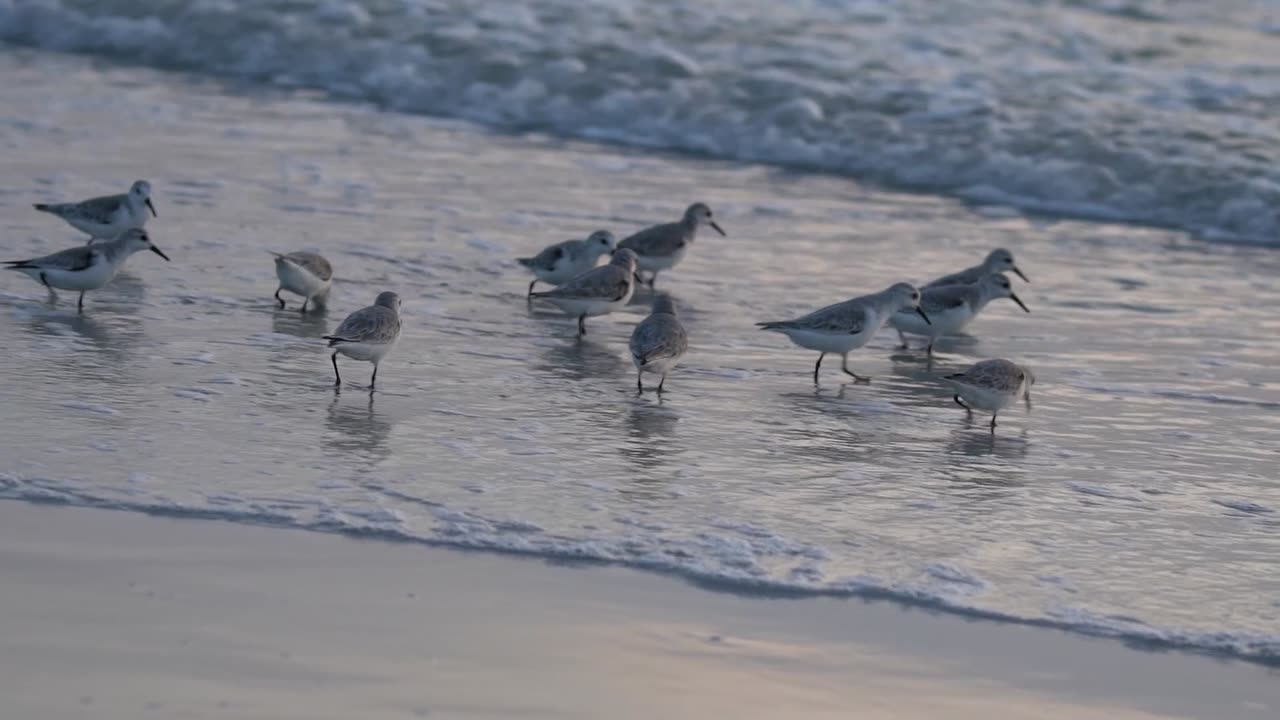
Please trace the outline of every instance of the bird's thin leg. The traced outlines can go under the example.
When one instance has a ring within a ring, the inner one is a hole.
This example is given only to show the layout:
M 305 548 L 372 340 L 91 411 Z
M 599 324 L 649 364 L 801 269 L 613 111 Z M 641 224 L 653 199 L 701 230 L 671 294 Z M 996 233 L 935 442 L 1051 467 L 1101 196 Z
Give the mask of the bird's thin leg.
M 1024 400 L 1026 411 L 1030 413 L 1032 406 L 1029 391 L 1024 394 Z
M 335 381 L 334 385 L 337 386 L 341 385 L 341 381 L 340 374 L 338 368 L 336 359 L 339 353 L 336 350 L 331 357 L 332 364 L 335 372 Z
M 49 294 L 50 301 L 55 301 L 59 298 L 56 292 L 48 282 L 45 273 L 41 272 L 40 275 L 40 281 L 46 288 Z
M 376 378 L 378 370 L 378 364 L 375 362 L 373 372 L 371 378 L 370 388 L 371 390 L 375 387 L 376 383 Z
M 901 344 L 898 348 L 905 350 L 910 348 L 909 344 L 907 339 L 904 333 L 898 328 L 897 331 Z
M 814 369 L 813 377 L 815 385 L 818 385 L 819 372 L 825 353 L 821 353 L 818 359 Z
M 663 387 L 666 378 L 666 374 L 663 374 L 656 392 L 661 395 L 663 392 Z
M 586 335 L 585 321 L 586 315 L 584 314 L 579 316 L 578 321 L 578 337 L 582 337 Z
M 532 293 L 536 284 L 539 280 L 535 279 L 529 284 L 527 295 L 527 299 L 531 299 Z
M 990 427 L 993 432 L 997 425 L 997 414 L 994 412 L 991 420 Z
M 870 378 L 860 376 L 850 370 L 847 366 L 847 354 L 842 355 L 842 371 L 855 379 L 855 382 L 866 383 L 870 383 Z
M 967 413 L 971 414 L 972 412 L 971 408 L 964 403 L 957 394 L 953 396 L 955 403 L 965 409 Z
M 304 298 L 304 302 L 301 307 L 300 312 L 302 313 L 306 313 L 309 305 L 310 297 Z
M 654 271 L 651 275 L 647 282 L 648 286 L 649 286 L 650 290 L 653 290 L 655 285 L 656 279 L 658 272 Z
M 934 342 L 934 338 L 931 337 L 928 345 L 926 349 L 927 351 L 927 356 L 932 357 L 933 355 Z
M 638 370 L 637 373 L 637 383 L 636 383 L 638 395 L 643 393 L 642 372 Z
M 85 291 L 80 291 L 79 296 L 78 302 L 77 304 L 78 312 L 83 313 L 83 303 Z
M 280 293 L 282 288 L 278 288 L 274 295 L 275 299 L 278 301 L 280 310 L 286 307 L 286 302 L 280 297 Z

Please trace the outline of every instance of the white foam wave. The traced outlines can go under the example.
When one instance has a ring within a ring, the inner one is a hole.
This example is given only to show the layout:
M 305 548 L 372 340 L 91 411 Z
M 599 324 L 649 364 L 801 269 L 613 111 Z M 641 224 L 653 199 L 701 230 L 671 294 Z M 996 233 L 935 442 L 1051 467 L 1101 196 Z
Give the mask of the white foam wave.
M 1230 0 L 1214 3 L 1213 23 L 1204 23 L 1189 3 L 1165 14 L 1159 30 L 1092 4 L 909 0 L 905 2 L 811 3 L 744 0 L 689 3 L 674 12 L 652 12 L 645 0 L 624 0 L 585 7 L 573 0 L 546 0 L 533 9 L 517 9 L 502 0 L 467 2 L 292 2 L 288 0 L 202 0 L 190 3 L 156 3 L 145 0 L 0 0 L 0 41 L 291 87 L 315 88 L 397 110 L 458 118 L 514 130 L 539 129 L 562 135 L 844 173 L 871 180 L 1041 211 L 1180 227 L 1214 238 L 1273 243 L 1280 237 L 1280 126 L 1280 90 L 1269 67 L 1244 64 L 1231 49 L 1245 32 L 1261 57 L 1280 54 L 1280 38 L 1257 29 L 1266 25 L 1255 2 Z

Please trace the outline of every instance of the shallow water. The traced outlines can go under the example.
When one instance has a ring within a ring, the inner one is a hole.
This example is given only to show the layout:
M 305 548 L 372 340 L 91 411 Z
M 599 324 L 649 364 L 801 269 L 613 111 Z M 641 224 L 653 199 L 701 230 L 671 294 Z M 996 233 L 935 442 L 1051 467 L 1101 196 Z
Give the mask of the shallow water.
M 173 262 L 142 254 L 77 317 L 70 295 L 50 308 L 38 286 L 16 273 L 0 275 L 0 322 L 8 381 L 0 389 L 0 496 L 224 518 L 665 569 L 727 587 L 899 597 L 938 606 L 1229 653 L 1274 664 L 1280 657 L 1280 536 L 1278 319 L 1280 255 L 1265 249 L 1207 244 L 1159 229 L 1063 221 L 758 166 L 631 152 L 533 135 L 495 135 L 473 126 L 212 83 L 44 54 L 0 53 L 0 227 L 3 258 L 34 256 L 78 242 L 74 231 L 28 204 L 123 190 L 136 176 L 153 182 L 159 216 L 147 227 Z M 663 397 L 637 396 L 625 342 L 647 295 L 624 314 L 590 320 L 588 339 L 576 343 L 572 320 L 524 304 L 527 279 L 511 258 L 604 226 L 620 234 L 676 216 L 693 199 L 708 201 L 730 237 L 702 236 L 681 268 L 659 278 L 681 305 L 693 348 Z M 815 356 L 752 326 L 904 280 L 921 280 L 976 261 L 994 246 L 1010 247 L 1033 282 L 1016 287 L 1033 314 L 998 300 L 969 328 L 975 336 L 944 341 L 932 369 L 919 351 L 899 351 L 890 330 L 850 359 L 871 385 L 848 385 L 833 364 L 815 389 L 809 377 Z M 381 369 L 378 393 L 363 390 L 368 364 L 344 363 L 351 386 L 336 394 L 321 335 L 384 288 L 404 297 L 405 336 Z M 1001 355 L 1028 363 L 1037 372 L 1034 412 L 1010 411 L 995 434 L 954 406 L 936 376 Z M 271 250 L 318 248 L 335 263 L 334 306 L 325 317 L 274 309 Z

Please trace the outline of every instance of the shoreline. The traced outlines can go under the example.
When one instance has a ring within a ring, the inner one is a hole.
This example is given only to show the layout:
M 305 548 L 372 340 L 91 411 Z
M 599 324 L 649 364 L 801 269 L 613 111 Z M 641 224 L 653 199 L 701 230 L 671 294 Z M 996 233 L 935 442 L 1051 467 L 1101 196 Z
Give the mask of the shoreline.
M 1274 670 L 1180 653 L 1148 653 L 1105 640 L 949 616 L 873 601 L 755 597 L 703 590 L 671 577 L 613 566 L 591 567 L 218 522 L 149 517 L 136 513 L 0 502 L 0 562 L 8 580 L 0 585 L 0 692 L 23 718 L 67 717 L 78 710 L 99 718 L 135 718 L 140 710 L 166 717 L 338 718 L 343 717 L 845 717 L 852 707 L 863 717 L 1020 717 L 1037 718 L 1268 717 L 1280 704 Z

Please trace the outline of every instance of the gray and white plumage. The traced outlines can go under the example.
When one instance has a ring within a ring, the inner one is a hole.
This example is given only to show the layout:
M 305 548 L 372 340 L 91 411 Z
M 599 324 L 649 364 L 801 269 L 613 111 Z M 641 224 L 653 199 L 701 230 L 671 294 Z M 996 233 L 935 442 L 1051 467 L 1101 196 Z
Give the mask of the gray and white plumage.
M 329 335 L 323 337 L 335 351 L 331 358 L 335 373 L 335 385 L 341 384 L 336 357 L 341 354 L 356 360 L 371 362 L 374 366 L 370 387 L 375 386 L 378 367 L 381 361 L 391 350 L 399 339 L 401 328 L 400 310 L 401 300 L 395 292 L 385 291 L 377 296 L 374 305 L 366 307 L 351 314 Z
M 650 315 L 637 325 L 630 338 L 629 349 L 638 372 L 637 389 L 643 393 L 642 377 L 645 372 L 662 376 L 657 391 L 661 392 L 667 375 L 681 360 L 688 349 L 687 332 L 677 316 L 674 300 L 667 294 L 656 296 Z
M 280 296 L 280 291 L 285 290 L 304 297 L 302 312 L 307 312 L 309 303 L 314 302 L 323 308 L 327 303 L 333 275 L 332 267 L 327 259 L 316 253 L 301 251 L 286 254 L 271 252 L 275 259 L 275 267 L 279 283 L 278 288 L 274 296 L 283 309 L 286 303 Z
M 606 230 L 598 230 L 583 240 L 570 240 L 550 245 L 534 256 L 516 259 L 518 263 L 535 274 L 535 280 L 529 284 L 529 294 L 539 280 L 554 285 L 559 285 L 595 267 L 600 256 L 612 253 L 617 245 L 613 234 Z
M 944 380 L 950 383 L 956 391 L 955 402 L 967 410 L 978 409 L 992 412 L 991 428 L 995 429 L 998 412 L 1021 398 L 1025 399 L 1027 410 L 1031 406 L 1029 390 L 1035 382 L 1034 374 L 1027 368 L 1005 359 L 989 359 L 975 364 L 963 372 L 944 376 Z
M 1010 271 L 1016 273 L 1023 281 L 1030 282 L 1023 272 L 1017 267 L 1012 253 L 1005 248 L 999 248 L 990 252 L 981 264 L 938 278 L 926 284 L 923 288 L 940 287 L 938 286 L 973 284 L 978 282 L 983 278 L 992 274 Z
M 585 318 L 609 313 L 626 305 L 634 292 L 636 261 L 635 253 L 627 249 L 618 248 L 609 264 L 589 270 L 562 284 L 551 291 L 532 293 L 530 297 L 544 299 L 554 304 L 567 314 L 579 318 L 579 335 L 585 335 Z
M 919 308 L 920 292 L 909 283 L 898 283 L 877 293 L 858 297 L 825 307 L 795 319 L 757 323 L 762 329 L 783 332 L 796 345 L 821 352 L 814 370 L 814 380 L 816 384 L 823 357 L 828 353 L 839 353 L 842 357 L 842 371 L 858 380 L 864 380 L 846 367 L 848 353 L 867 344 L 895 312 L 904 308 L 912 309 L 928 321 L 927 315 Z
M 22 272 L 46 287 L 52 299 L 57 297 L 55 289 L 80 291 L 78 307 L 83 310 L 83 298 L 86 291 L 99 289 L 112 280 L 130 256 L 142 250 L 150 250 L 167 261 L 169 257 L 153 244 L 145 231 L 140 229 L 129 229 L 112 240 L 92 245 L 74 247 L 45 256 L 26 260 L 4 262 L 8 269 Z
M 153 217 L 156 213 L 151 198 L 151 188 L 147 181 L 139 180 L 134 182 L 128 193 L 92 198 L 74 203 L 35 204 L 33 208 L 59 217 L 74 227 L 90 235 L 91 239 L 114 238 L 126 230 L 143 228 L 148 219 L 148 209 Z
M 618 247 L 632 250 L 637 256 L 639 270 L 652 272 L 649 283 L 651 287 L 658 272 L 675 267 L 682 259 L 695 239 L 699 226 L 708 225 L 724 236 L 726 232 L 714 221 L 711 209 L 705 203 L 694 203 L 688 207 L 680 221 L 652 226 L 630 236 L 619 243 Z
M 925 323 L 914 313 L 904 310 L 893 315 L 889 322 L 898 330 L 904 349 L 907 345 L 904 332 L 929 337 L 928 349 L 931 353 L 936 338 L 958 332 L 968 325 L 992 300 L 999 298 L 1010 298 L 1026 312 L 1031 312 L 1013 291 L 1009 279 L 1000 272 L 983 277 L 978 283 L 967 285 L 952 285 L 928 287 L 922 290 L 920 306 L 928 316 L 930 323 Z

